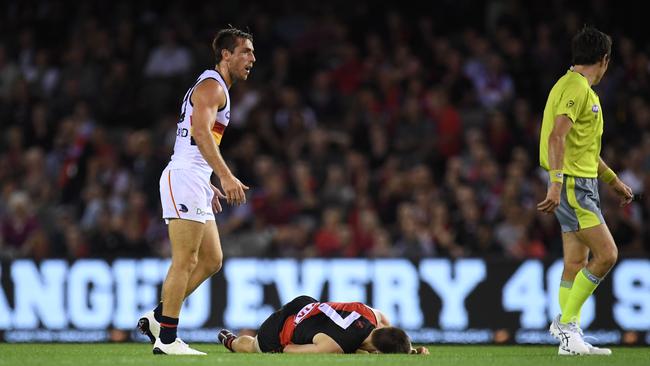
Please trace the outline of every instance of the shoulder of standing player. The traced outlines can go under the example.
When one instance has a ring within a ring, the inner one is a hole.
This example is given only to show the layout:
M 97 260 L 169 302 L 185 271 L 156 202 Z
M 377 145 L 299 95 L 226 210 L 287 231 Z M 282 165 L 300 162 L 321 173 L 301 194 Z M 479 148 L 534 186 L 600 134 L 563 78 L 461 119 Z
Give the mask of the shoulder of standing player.
M 202 106 L 212 108 L 222 108 L 226 103 L 226 97 L 222 85 L 214 79 L 209 78 L 200 82 L 192 93 L 191 100 L 194 106 Z

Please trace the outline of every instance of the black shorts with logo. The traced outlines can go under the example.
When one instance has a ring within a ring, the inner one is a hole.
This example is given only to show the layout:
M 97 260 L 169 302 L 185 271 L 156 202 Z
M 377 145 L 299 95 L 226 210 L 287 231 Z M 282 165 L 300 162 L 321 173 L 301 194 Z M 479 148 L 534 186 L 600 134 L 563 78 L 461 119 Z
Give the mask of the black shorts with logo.
M 309 296 L 305 296 L 304 295 L 296 298 L 283 306 L 277 311 L 272 314 L 263 322 L 258 331 L 257 338 L 259 347 L 262 352 L 267 353 L 282 352 L 283 348 L 280 342 L 280 333 L 287 318 L 298 313 L 303 307 L 309 304 L 318 302 L 319 301 Z

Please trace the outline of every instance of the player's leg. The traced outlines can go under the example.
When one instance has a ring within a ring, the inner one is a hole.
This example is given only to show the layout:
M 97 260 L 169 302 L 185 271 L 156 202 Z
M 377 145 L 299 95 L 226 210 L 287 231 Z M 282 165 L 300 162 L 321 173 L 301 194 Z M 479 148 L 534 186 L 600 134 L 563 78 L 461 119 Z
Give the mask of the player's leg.
M 169 222 L 169 235 L 171 243 L 172 255 L 172 261 L 165 280 L 163 284 L 161 297 L 164 305 L 162 312 L 163 316 L 167 316 L 178 317 L 188 286 L 191 275 L 197 266 L 200 244 L 203 238 L 205 224 L 190 220 L 174 219 Z
M 583 245 L 588 247 L 593 256 L 586 266 L 580 269 L 575 276 L 572 287 L 567 296 L 560 321 L 563 329 L 567 330 L 565 334 L 573 334 L 574 339 L 582 338 L 582 332 L 578 324 L 580 311 L 583 305 L 615 263 L 617 259 L 618 253 L 614 240 L 605 223 L 600 208 L 597 179 L 567 177 L 566 182 L 566 194 L 567 200 L 574 212 L 579 223 L 580 230 L 576 232 L 575 236 Z M 564 347 L 568 354 L 583 353 L 582 350 L 587 349 L 587 354 L 597 354 L 606 355 L 611 354 L 610 350 L 597 348 L 582 340 L 582 346 L 575 342 L 578 347 Z M 580 337 L 575 337 L 575 330 L 579 333 Z M 560 348 L 561 354 L 563 349 L 561 344 Z
M 575 277 L 580 270 L 586 266 L 588 262 L 589 248 L 580 241 L 576 232 L 572 231 L 562 233 L 563 249 L 563 270 L 560 281 L 558 293 L 558 298 L 561 312 L 558 316 L 554 318 L 549 328 L 550 334 L 555 338 L 561 341 L 561 336 L 560 321 L 561 315 L 565 313 L 565 308 Z M 578 312 L 576 324 L 579 324 L 580 312 Z
M 574 177 L 565 176 L 560 199 L 560 205 L 555 209 L 555 214 L 561 226 L 563 235 L 564 267 L 559 295 L 562 312 L 561 317 L 555 318 L 549 329 L 551 334 L 560 341 L 558 355 L 589 354 L 589 349 L 583 338 L 581 330 L 576 322 L 579 311 L 573 311 L 572 317 L 567 317 L 567 309 L 572 292 L 576 288 L 575 279 L 584 266 L 584 248 L 589 248 L 578 235 L 578 231 L 582 228 L 600 225 L 600 218 L 593 212 L 585 209 L 577 202 L 579 197 L 586 198 L 584 187 L 579 185 L 576 192 L 576 181 Z
M 242 336 L 236 336 L 227 329 L 222 329 L 218 334 L 218 340 L 228 349 L 233 352 L 245 352 L 252 353 L 256 352 L 263 353 L 269 353 L 282 352 L 283 348 L 280 337 L 279 331 L 283 329 L 283 325 L 288 317 L 296 314 L 307 305 L 318 302 L 314 298 L 302 295 L 295 298 L 291 301 L 269 316 L 260 326 L 256 337 Z
M 564 314 L 566 302 L 568 298 L 570 290 L 573 286 L 573 282 L 578 272 L 588 264 L 589 248 L 581 242 L 576 232 L 567 232 L 562 234 L 563 246 L 563 270 L 561 278 L 558 297 L 561 311 Z M 579 323 L 580 313 L 576 314 L 578 319 L 577 323 Z
M 198 262 L 190 277 L 185 294 L 185 299 L 206 279 L 220 270 L 223 258 L 218 231 L 214 220 L 208 220 L 205 225 L 203 237 L 198 254 Z M 160 320 L 162 316 L 163 303 L 161 300 L 155 309 L 144 314 L 140 319 L 138 325 L 140 332 L 150 338 L 152 345 L 160 335 Z
M 594 227 L 582 230 L 578 233 L 581 239 L 590 249 L 592 253 L 592 257 L 587 265 L 587 269 L 594 275 L 600 278 L 604 278 L 614 266 L 618 258 L 618 250 L 612 235 L 605 223 Z
M 173 170 L 165 169 L 161 175 L 160 188 L 161 205 L 163 209 L 163 217 L 169 224 L 171 220 L 179 219 L 202 226 L 200 237 L 190 238 L 193 254 L 192 267 L 189 278 L 181 292 L 181 302 L 208 276 L 203 273 L 210 271 L 214 272 L 220 265 L 222 255 L 217 231 L 214 225 L 214 216 L 211 209 L 211 201 L 213 193 L 205 177 L 198 176 L 190 170 Z M 155 309 L 146 313 L 139 319 L 138 326 L 139 331 L 148 336 L 153 344 L 160 336 L 163 310 L 166 314 L 168 305 L 165 301 L 168 296 L 165 284 L 161 296 L 162 300 Z M 183 242 L 189 244 L 188 240 L 181 238 Z M 172 240 L 172 251 L 174 251 L 174 240 Z M 200 256 L 209 260 L 199 260 Z M 170 234 L 174 229 L 170 227 Z M 186 260 L 180 260 L 182 264 Z
M 164 305 L 160 322 L 160 338 L 154 343 L 154 354 L 203 354 L 190 348 L 177 338 L 177 327 L 181 306 L 185 296 L 191 274 L 197 266 L 199 246 L 203 237 L 205 224 L 196 221 L 180 219 L 174 219 L 169 222 L 169 234 L 172 252 L 172 261 L 162 288 L 162 301 Z
M 191 274 L 185 294 L 186 298 L 202 283 L 221 269 L 222 265 L 223 256 L 218 229 L 214 220 L 208 220 L 205 224 L 203 236 L 199 249 L 198 256 L 198 262 L 194 270 Z
M 579 322 L 581 308 L 586 301 L 616 262 L 618 252 L 614 241 L 606 225 L 602 224 L 594 227 L 582 230 L 577 234 L 580 241 L 588 245 L 592 252 L 592 258 L 587 265 L 576 274 L 573 285 L 566 300 L 561 321 L 570 324 L 574 321 Z M 590 355 L 611 355 L 611 350 L 606 348 L 599 348 L 592 345 L 590 343 L 584 342 L 588 349 Z
M 581 307 L 615 263 L 617 259 L 617 248 L 600 212 L 598 190 L 598 181 L 594 179 L 568 177 L 566 181 L 566 189 L 567 199 L 578 220 L 580 229 L 575 234 L 578 240 L 591 250 L 592 258 L 586 266 L 580 269 L 574 278 L 574 283 L 564 306 L 561 322 L 565 323 L 572 322 L 577 322 Z
M 577 233 L 578 237 L 582 243 L 589 247 L 592 253 L 592 258 L 587 265 L 578 271 L 574 279 L 573 285 L 566 302 L 561 321 L 564 323 L 576 321 L 581 308 L 584 303 L 597 287 L 605 276 L 614 265 L 617 259 L 618 253 L 615 243 L 605 223 L 597 226 L 585 229 Z
M 575 201 L 575 182 L 572 177 L 565 176 L 560 198 L 560 204 L 555 211 L 555 215 L 559 222 L 562 230 L 563 253 L 563 268 L 558 295 L 560 305 L 561 313 L 564 314 L 564 310 L 575 276 L 580 270 L 586 266 L 588 257 L 588 247 L 581 242 L 577 235 L 577 231 L 580 230 L 580 219 L 573 204 Z M 559 339 L 559 316 L 551 323 L 550 332 L 554 337 Z

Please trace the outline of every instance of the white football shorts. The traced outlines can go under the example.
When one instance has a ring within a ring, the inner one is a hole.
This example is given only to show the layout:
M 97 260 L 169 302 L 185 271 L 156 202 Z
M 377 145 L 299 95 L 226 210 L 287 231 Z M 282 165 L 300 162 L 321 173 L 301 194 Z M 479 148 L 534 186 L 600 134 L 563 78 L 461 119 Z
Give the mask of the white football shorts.
M 168 225 L 170 219 L 174 219 L 179 218 L 204 223 L 209 220 L 215 220 L 211 204 L 214 193 L 211 188 L 209 178 L 206 179 L 202 174 L 194 172 L 189 169 L 172 169 L 166 168 L 163 172 L 160 179 L 160 193 L 162 209 L 163 212 L 162 217 Z

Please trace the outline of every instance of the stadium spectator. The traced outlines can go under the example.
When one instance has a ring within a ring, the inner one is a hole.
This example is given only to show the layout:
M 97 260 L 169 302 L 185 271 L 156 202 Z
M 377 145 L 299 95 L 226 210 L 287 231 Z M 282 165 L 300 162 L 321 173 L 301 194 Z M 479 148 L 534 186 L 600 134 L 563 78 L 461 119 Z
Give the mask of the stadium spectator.
M 404 6 L 398 11 L 382 5 L 360 6 L 347 14 L 336 14 L 305 3 L 291 1 L 291 14 L 261 6 L 234 5 L 229 10 L 162 3 L 116 2 L 79 7 L 65 2 L 53 7 L 43 0 L 28 3 L 10 0 L 0 13 L 0 221 L 4 224 L 0 244 L 18 256 L 55 257 L 133 255 L 165 255 L 168 245 L 156 191 L 152 190 L 171 152 L 180 99 L 210 55 L 207 44 L 220 24 L 247 24 L 254 35 L 258 62 L 248 82 L 233 89 L 232 135 L 221 145 L 233 170 L 251 186 L 249 205 L 224 209 L 217 217 L 221 234 L 239 244 L 236 255 L 309 256 L 512 256 L 518 258 L 549 258 L 561 253 L 558 228 L 548 217 L 535 213 L 534 205 L 546 192 L 546 177 L 536 168 L 539 125 L 548 89 L 568 67 L 569 40 L 581 24 L 591 22 L 594 15 L 570 2 L 554 5 L 546 16 L 523 17 L 523 7 L 496 7 L 492 4 L 477 5 L 478 11 L 461 18 L 449 16 L 461 5 L 451 2 L 437 5 L 440 11 L 426 15 Z M 618 20 L 603 25 L 614 37 L 615 51 L 607 78 L 597 89 L 606 112 L 603 157 L 640 194 L 650 188 L 650 67 L 647 39 Z M 603 210 L 622 254 L 646 256 L 650 253 L 650 197 L 623 209 L 603 190 Z M 26 222 L 36 222 L 35 228 L 19 231 L 9 200 L 17 194 L 30 202 Z

